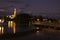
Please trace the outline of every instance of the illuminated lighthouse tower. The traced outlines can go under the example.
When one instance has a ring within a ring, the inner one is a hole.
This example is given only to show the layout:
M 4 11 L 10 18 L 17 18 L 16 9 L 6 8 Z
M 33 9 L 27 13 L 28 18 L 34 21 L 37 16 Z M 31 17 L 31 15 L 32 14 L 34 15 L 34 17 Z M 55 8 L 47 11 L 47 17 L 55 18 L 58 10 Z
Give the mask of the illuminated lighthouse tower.
M 16 16 L 16 8 L 14 8 L 14 14 L 13 14 L 15 18 Z
M 11 16 L 10 14 L 9 17 L 10 19 L 14 19 L 16 16 L 16 8 L 14 8 L 14 12 Z

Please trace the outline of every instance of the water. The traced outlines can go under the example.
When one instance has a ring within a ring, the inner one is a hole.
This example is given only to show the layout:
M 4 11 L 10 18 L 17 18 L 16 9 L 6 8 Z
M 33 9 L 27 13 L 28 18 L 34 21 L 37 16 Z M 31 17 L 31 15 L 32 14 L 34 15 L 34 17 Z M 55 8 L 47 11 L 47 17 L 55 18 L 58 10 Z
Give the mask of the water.
M 17 23 L 13 21 L 8 21 L 6 22 L 2 25 L 0 25 L 4 27 L 4 31 L 3 29 L 5 35 L 5 33 L 14 33 L 27 31 L 31 29 L 31 27 L 30 27 L 28 23 L 28 25 L 24 24 Z
M 32 25 L 27 24 L 29 25 L 23 24 L 22 24 L 12 21 L 8 21 L 0 25 L 0 40 L 60 40 L 60 34 L 54 32 L 50 32 L 50 33 L 42 30 L 32 31 L 33 27 L 34 29 L 35 27 L 36 26 Z M 41 28 L 37 27 L 35 28 L 39 29 Z M 1 35 L 2 35 L 2 36 L 1 37 Z

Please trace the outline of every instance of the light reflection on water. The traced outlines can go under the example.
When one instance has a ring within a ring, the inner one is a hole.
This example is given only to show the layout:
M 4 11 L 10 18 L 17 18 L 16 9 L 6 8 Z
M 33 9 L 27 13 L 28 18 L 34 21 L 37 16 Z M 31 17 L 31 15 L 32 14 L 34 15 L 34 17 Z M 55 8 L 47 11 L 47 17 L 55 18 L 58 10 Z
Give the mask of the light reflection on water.
M 15 32 L 16 34 L 16 23 L 13 21 L 8 21 L 8 28 L 10 29 L 11 28 L 14 34 Z
M 25 24 L 21 24 L 14 21 L 8 21 L 6 22 L 5 22 L 1 24 L 0 25 L 1 25 L 0 28 L 0 32 L 1 34 L 5 34 L 8 33 L 9 34 L 14 33 L 14 34 L 18 32 L 22 32 L 29 31 L 31 30 L 32 26 L 28 24 L 27 25 Z M 31 27 L 30 28 L 30 26 L 31 26 Z
M 0 34 L 3 34 L 4 32 L 4 27 L 2 26 L 0 26 Z
M 16 33 L 16 23 L 13 21 L 9 21 L 6 23 L 1 23 L 0 26 L 0 35 L 6 33 L 8 33 L 8 32 L 11 33 Z M 7 24 L 7 26 L 3 26 L 6 25 Z M 7 31 L 7 32 L 6 32 L 6 31 Z
M 15 32 L 20 31 L 28 29 L 28 27 L 23 28 L 25 27 L 21 26 L 23 27 L 18 26 L 21 24 L 16 25 L 18 24 L 13 21 L 8 21 L 5 25 L 7 24 L 7 26 L 1 25 L 0 28 L 0 34 L 4 34 L 6 32 L 5 29 L 6 29 L 10 32 L 9 33 L 13 32 L 11 33 L 17 33 Z M 32 37 L 37 35 L 38 38 L 41 38 L 38 36 L 44 36 L 45 38 L 44 33 L 43 33 L 37 29 L 39 29 L 39 27 L 36 27 L 37 30 L 35 34 L 34 32 L 33 36 L 31 35 L 30 37 L 34 38 Z M 5 38 L 4 40 L 6 39 L 7 40 L 13 40 L 15 38 Z M 32 26 L 31 25 L 31 27 L 32 27 Z M 6 28 L 6 27 L 7 27 L 8 28 Z M 30 27 L 29 26 L 29 28 L 30 28 Z M 19 29 L 19 30 L 18 31 L 18 29 Z M 27 31 L 27 33 L 28 33 L 28 32 Z M 20 37 L 19 36 L 19 38 L 20 38 Z M 28 36 L 28 38 L 29 38 L 29 37 Z M 42 37 L 42 39 L 43 39 L 43 38 Z

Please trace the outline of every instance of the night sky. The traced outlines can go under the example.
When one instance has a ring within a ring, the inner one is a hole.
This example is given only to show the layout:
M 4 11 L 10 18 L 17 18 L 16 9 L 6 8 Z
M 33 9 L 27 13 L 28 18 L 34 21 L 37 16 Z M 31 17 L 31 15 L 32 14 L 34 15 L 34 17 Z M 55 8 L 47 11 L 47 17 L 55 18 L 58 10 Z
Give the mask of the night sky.
M 0 0 L 0 11 L 5 12 L 12 12 L 13 10 L 13 8 L 17 8 L 17 11 L 18 13 L 22 11 L 23 10 L 25 12 L 32 13 L 34 15 L 39 15 L 51 17 L 55 18 L 60 19 L 60 0 Z

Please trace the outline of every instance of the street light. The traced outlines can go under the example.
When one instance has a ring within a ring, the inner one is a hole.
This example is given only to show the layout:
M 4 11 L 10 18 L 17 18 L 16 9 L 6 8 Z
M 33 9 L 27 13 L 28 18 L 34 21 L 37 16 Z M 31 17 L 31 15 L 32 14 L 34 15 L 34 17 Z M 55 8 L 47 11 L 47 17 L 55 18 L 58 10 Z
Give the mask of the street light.
M 4 21 L 4 19 L 0 19 L 0 23 L 3 23 Z

